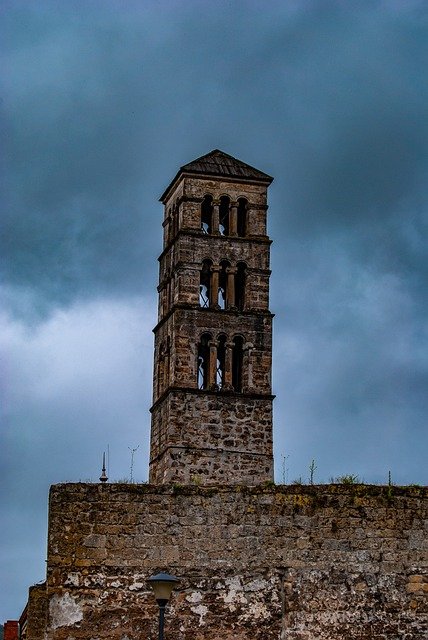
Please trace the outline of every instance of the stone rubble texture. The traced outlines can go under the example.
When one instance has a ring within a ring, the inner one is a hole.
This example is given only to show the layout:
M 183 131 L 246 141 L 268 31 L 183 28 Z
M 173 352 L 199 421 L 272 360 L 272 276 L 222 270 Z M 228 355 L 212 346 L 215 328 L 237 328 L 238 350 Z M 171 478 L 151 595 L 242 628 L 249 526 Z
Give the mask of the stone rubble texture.
M 167 640 L 215 640 L 222 638 L 245 640 L 344 640 L 389 639 L 424 640 L 428 630 L 428 582 L 427 573 L 428 527 L 427 490 L 422 488 L 393 488 L 361 485 L 289 486 L 260 485 L 256 487 L 222 485 L 209 487 L 183 486 L 64 484 L 51 488 L 47 582 L 46 593 L 49 604 L 46 636 L 34 636 L 34 640 L 156 639 L 157 606 L 146 582 L 149 576 L 166 569 L 181 579 L 167 610 Z

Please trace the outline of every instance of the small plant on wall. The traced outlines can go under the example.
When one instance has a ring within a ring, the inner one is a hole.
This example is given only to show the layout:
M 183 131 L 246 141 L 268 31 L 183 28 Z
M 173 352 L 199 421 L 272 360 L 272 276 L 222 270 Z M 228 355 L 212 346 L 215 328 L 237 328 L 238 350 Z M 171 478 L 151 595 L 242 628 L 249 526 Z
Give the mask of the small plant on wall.
M 334 483 L 344 484 L 348 485 L 361 484 L 361 480 L 359 479 L 358 475 L 354 474 L 348 474 L 346 475 L 339 476 L 336 478 L 331 480 Z

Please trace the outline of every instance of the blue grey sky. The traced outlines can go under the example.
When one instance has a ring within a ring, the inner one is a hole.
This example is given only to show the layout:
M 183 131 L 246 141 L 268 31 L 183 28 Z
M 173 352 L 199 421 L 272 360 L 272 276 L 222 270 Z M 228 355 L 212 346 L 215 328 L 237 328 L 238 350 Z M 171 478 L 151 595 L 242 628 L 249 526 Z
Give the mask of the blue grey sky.
M 135 449 L 134 479 L 147 480 L 153 340 L 151 331 L 156 319 L 157 257 L 161 250 L 162 209 L 157 199 L 181 165 L 217 147 L 275 177 L 270 193 L 269 230 L 272 240 L 271 310 L 275 312 L 274 337 L 275 446 L 277 482 L 308 479 L 311 460 L 316 460 L 315 482 L 354 473 L 367 482 L 386 483 L 389 471 L 395 484 L 426 483 L 428 388 L 427 271 L 428 189 L 428 4 L 422 1 L 237 0 L 195 1 L 3 1 L 1 10 L 2 50 L 1 135 L 6 152 L 2 170 L 1 350 L 3 355 L 1 433 L 1 584 L 0 621 L 18 617 L 25 603 L 28 585 L 44 579 L 48 489 L 53 482 L 98 480 L 103 450 L 110 449 L 109 472 L 111 480 L 130 479 L 131 449 Z

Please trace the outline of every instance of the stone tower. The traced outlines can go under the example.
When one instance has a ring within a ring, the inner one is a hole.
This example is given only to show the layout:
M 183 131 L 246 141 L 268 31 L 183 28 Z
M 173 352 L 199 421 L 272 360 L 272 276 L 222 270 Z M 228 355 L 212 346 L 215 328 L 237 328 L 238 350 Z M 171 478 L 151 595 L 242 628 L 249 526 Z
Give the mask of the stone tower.
M 164 233 L 163 250 L 159 258 L 160 266 L 158 322 L 154 330 L 155 342 L 150 464 L 150 482 L 156 484 L 172 483 L 234 483 L 255 484 L 273 479 L 271 362 L 272 358 L 272 314 L 269 310 L 269 262 L 271 242 L 266 233 L 267 189 L 272 180 L 270 176 L 218 150 L 181 167 L 160 199 L 164 206 Z

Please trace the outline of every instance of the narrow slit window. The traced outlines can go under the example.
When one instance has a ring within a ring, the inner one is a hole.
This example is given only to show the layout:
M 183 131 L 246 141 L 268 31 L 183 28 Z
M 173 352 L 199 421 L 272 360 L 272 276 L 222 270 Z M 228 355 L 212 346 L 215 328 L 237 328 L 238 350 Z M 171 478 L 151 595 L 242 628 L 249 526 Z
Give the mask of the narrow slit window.
M 171 207 L 168 211 L 167 220 L 167 242 L 169 243 L 172 239 L 172 218 Z
M 179 227 L 179 207 L 178 203 L 174 203 L 173 214 L 173 219 L 172 224 L 173 228 L 172 233 L 174 238 L 177 235 Z

